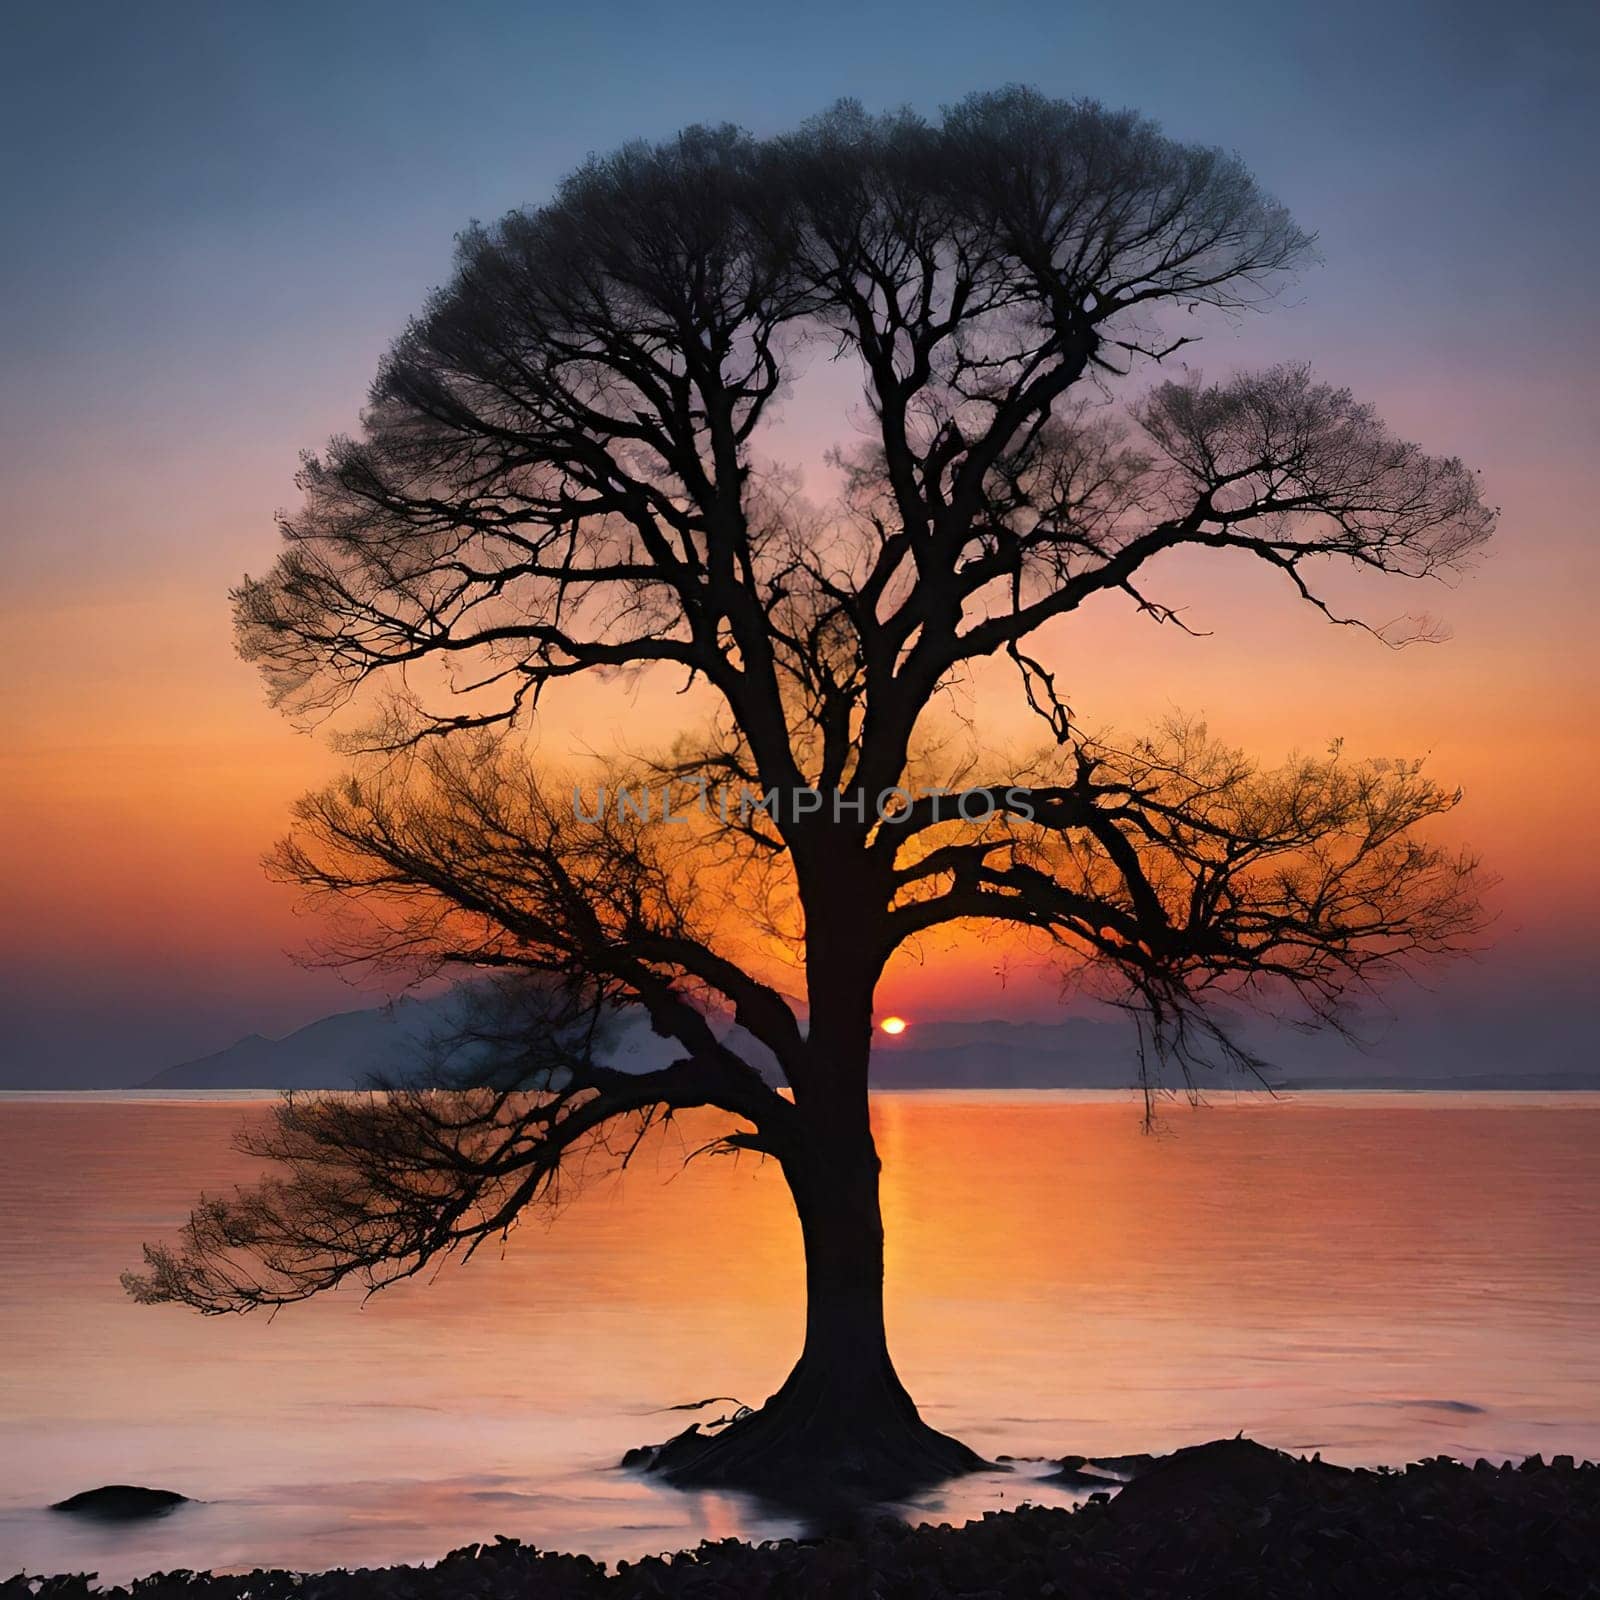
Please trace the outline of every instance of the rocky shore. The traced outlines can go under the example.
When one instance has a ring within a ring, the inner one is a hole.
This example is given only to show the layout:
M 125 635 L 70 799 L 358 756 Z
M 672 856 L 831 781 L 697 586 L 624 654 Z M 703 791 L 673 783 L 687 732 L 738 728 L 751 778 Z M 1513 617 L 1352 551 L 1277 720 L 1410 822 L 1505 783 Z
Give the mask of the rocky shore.
M 1100 1494 L 1076 1511 L 1024 1507 L 960 1527 L 911 1528 L 885 1519 L 836 1537 L 753 1546 L 732 1540 L 609 1568 L 584 1556 L 545 1553 L 509 1539 L 458 1550 L 434 1565 L 300 1575 L 272 1570 L 218 1577 L 181 1572 L 154 1575 L 123 1590 L 98 1590 L 91 1575 L 13 1578 L 0 1584 L 0 1600 L 73 1600 L 90 1594 L 125 1600 L 644 1600 L 648 1597 L 775 1597 L 779 1600 L 878 1600 L 1060 1596 L 1065 1600 L 1275 1600 L 1279 1597 L 1408 1600 L 1412 1597 L 1600 1597 L 1600 1467 L 1566 1458 L 1468 1466 L 1441 1457 L 1396 1471 L 1350 1470 L 1287 1456 L 1238 1438 L 1195 1447 L 1149 1463 L 1116 1495 Z

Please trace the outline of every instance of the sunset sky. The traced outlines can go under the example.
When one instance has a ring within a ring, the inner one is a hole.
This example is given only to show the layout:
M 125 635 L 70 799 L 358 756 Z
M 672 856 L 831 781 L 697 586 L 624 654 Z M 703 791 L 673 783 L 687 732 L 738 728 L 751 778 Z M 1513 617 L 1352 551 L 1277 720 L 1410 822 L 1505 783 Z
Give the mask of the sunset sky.
M 365 1000 L 336 976 L 291 963 L 309 929 L 258 866 L 297 793 L 336 769 L 333 756 L 268 710 L 253 672 L 232 656 L 226 588 L 274 556 L 273 511 L 291 502 L 297 453 L 354 424 L 379 355 L 448 269 L 456 230 L 541 198 L 587 153 L 703 120 L 778 132 L 842 96 L 925 109 L 1010 80 L 1140 108 L 1177 136 L 1235 148 L 1310 230 L 1322 257 L 1275 309 L 1184 353 L 1207 372 L 1300 357 L 1377 404 L 1399 433 L 1479 467 L 1502 531 L 1475 574 L 1454 590 L 1389 589 L 1375 612 L 1432 611 L 1454 630 L 1450 643 L 1398 653 L 1319 622 L 1268 574 L 1227 562 L 1173 562 L 1161 591 L 1205 637 L 1159 628 L 1108 602 L 1053 639 L 1071 700 L 1088 722 L 1136 729 L 1180 707 L 1266 759 L 1342 737 L 1355 753 L 1420 754 L 1467 793 L 1456 826 L 1500 877 L 1492 951 L 1444 984 L 1448 1002 L 1545 1021 L 1589 1014 L 1595 951 L 1597 445 L 1595 24 L 1591 7 L 1439 4 L 1233 5 L 1225 25 L 1195 3 L 877 6 L 388 4 L 367 6 L 65 5 L 10 14 L 0 84 L 7 246 L 0 254 L 0 527 L 1 806 L 0 1082 L 127 1082 L 255 1031 L 271 1035 Z M 992 950 L 973 948 L 892 975 L 883 1008 L 911 1017 L 1049 1012 L 1051 987 L 1027 978 L 1000 986 Z M 659 732 L 667 685 L 558 699 L 537 736 L 551 756 Z M 823 449 L 850 434 L 855 394 L 830 374 L 790 408 L 783 444 L 820 493 Z

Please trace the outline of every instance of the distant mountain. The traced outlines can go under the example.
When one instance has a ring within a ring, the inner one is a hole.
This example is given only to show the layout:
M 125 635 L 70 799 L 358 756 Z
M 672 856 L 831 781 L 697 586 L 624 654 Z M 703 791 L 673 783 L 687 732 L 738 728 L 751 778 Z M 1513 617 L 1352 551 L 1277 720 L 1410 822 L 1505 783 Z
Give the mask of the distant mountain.
M 1307 1034 L 1253 1017 L 1238 1027 L 1238 1035 L 1269 1064 L 1268 1081 L 1278 1088 L 1313 1090 L 1600 1090 L 1600 1056 L 1582 1030 L 1551 1027 L 1538 1030 L 1479 1015 L 1419 1017 L 1391 1025 L 1367 1051 L 1332 1033 Z M 874 1052 L 873 1083 L 878 1088 L 931 1088 L 942 1087 L 1119 1089 L 1138 1084 L 1136 1043 L 1131 1024 L 1113 1015 L 1105 1019 L 1067 1016 L 1058 1022 L 932 1022 L 916 1026 L 895 1039 L 880 1040 Z M 1255 1078 L 1236 1073 L 1204 1074 L 1200 1088 L 1258 1088 Z
M 385 1006 L 338 1013 L 321 1019 L 277 1040 L 251 1034 L 220 1051 L 164 1069 L 140 1087 L 151 1089 L 343 1089 L 359 1087 L 378 1074 L 400 1078 L 423 1067 L 427 1041 L 445 1021 L 448 995 L 432 1002 L 405 997 Z
M 878 1038 L 873 1054 L 873 1085 L 878 1088 L 1109 1089 L 1131 1087 L 1137 1082 L 1137 1062 L 1131 1028 L 1120 1022 L 1071 1017 L 1058 1022 L 931 1022 L 917 1025 L 897 1038 Z
M 1273 1067 L 1272 1080 L 1282 1087 L 1311 1089 L 1600 1090 L 1600 1060 L 1578 1035 L 1531 1038 L 1523 1031 L 1486 1025 L 1482 1018 L 1446 1018 L 1395 1026 L 1369 1054 L 1332 1035 L 1309 1036 L 1253 1022 L 1245 1033 Z M 1132 1029 L 1122 1019 L 1069 1016 L 1057 1021 L 928 1021 L 895 1038 L 879 1036 L 874 1049 L 873 1082 L 876 1088 L 1121 1089 L 1137 1084 L 1137 1064 Z M 400 1079 L 423 1070 L 431 1058 L 430 1044 L 450 1031 L 459 998 L 449 994 L 331 1015 L 275 1041 L 251 1034 L 225 1050 L 168 1068 L 142 1086 L 151 1089 L 338 1089 L 362 1087 L 376 1075 Z M 616 1068 L 640 1072 L 664 1065 L 678 1048 L 654 1035 L 641 1011 L 622 1012 L 603 1055 Z M 777 1073 L 769 1053 L 741 1030 L 724 1023 L 718 1026 L 727 1042 L 776 1081 Z M 1246 1079 L 1208 1078 L 1214 1087 L 1248 1087 Z
M 438 1057 L 441 1041 L 450 1039 L 465 1014 L 461 992 L 452 991 L 426 998 L 404 997 L 385 1005 L 333 1014 L 276 1040 L 252 1034 L 221 1051 L 170 1067 L 138 1086 L 147 1089 L 349 1089 L 365 1087 L 376 1078 L 401 1081 L 424 1073 Z M 654 1035 L 642 1010 L 621 1012 L 601 1053 L 607 1064 L 625 1071 L 647 1071 L 666 1064 L 681 1052 L 675 1044 Z M 724 1028 L 726 1038 L 760 1066 L 770 1062 L 770 1056 L 740 1029 Z
M 405 1078 L 422 1070 L 430 1060 L 429 1044 L 450 1029 L 457 1001 L 451 994 L 429 999 L 404 998 L 385 1006 L 333 1014 L 276 1040 L 252 1034 L 221 1051 L 165 1069 L 140 1087 L 151 1089 L 344 1089 L 361 1087 L 377 1076 Z M 885 1088 L 990 1087 L 1002 1088 L 1125 1087 L 1135 1082 L 1130 1035 L 1117 1024 L 1072 1018 L 1059 1022 L 931 1022 L 917 1026 L 914 1038 L 881 1039 L 874 1058 L 874 1085 Z M 621 1070 L 646 1071 L 667 1063 L 677 1046 L 654 1035 L 642 1013 L 624 1013 L 605 1057 Z M 740 1029 L 724 1025 L 722 1036 L 770 1077 L 778 1077 L 770 1054 Z

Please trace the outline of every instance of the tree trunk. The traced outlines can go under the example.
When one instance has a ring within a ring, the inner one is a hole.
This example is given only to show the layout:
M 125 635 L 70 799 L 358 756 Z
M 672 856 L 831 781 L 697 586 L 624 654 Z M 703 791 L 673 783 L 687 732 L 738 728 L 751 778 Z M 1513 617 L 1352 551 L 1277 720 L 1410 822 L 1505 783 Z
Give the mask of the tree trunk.
M 806 1266 L 807 1306 L 805 1339 L 800 1358 L 784 1384 L 763 1406 L 711 1436 L 692 1429 L 657 1450 L 648 1466 L 678 1484 L 745 1487 L 788 1500 L 893 1498 L 933 1482 L 986 1465 L 972 1450 L 925 1424 L 894 1369 L 885 1333 L 883 1290 L 883 1233 L 879 1196 L 879 1161 L 867 1117 L 863 1080 L 857 1112 L 835 1100 L 801 1105 L 803 1137 L 783 1162 L 801 1224 Z

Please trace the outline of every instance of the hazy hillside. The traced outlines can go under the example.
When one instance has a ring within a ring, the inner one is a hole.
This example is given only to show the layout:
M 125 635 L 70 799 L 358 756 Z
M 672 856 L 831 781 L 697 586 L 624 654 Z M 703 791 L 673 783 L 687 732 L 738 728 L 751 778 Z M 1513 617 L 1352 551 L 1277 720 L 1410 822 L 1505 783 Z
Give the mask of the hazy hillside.
M 1480 1018 L 1395 1026 L 1367 1053 L 1334 1036 L 1309 1036 L 1255 1022 L 1248 1031 L 1253 1044 L 1273 1063 L 1273 1082 L 1307 1088 L 1484 1088 L 1567 1089 L 1600 1087 L 1600 1069 L 1579 1038 L 1526 1036 L 1485 1027 Z M 880 1036 L 874 1052 L 874 1085 L 881 1088 L 1123 1088 L 1136 1083 L 1137 1067 L 1132 1030 L 1118 1018 L 1066 1017 L 1059 1021 L 931 1021 L 917 1024 L 897 1039 Z M 224 1050 L 168 1068 L 143 1086 L 161 1089 L 359 1088 L 374 1076 L 405 1077 L 422 1069 L 430 1058 L 429 1043 L 450 1030 L 455 997 L 445 996 L 335 1014 L 277 1040 L 251 1035 Z M 677 1047 L 653 1035 L 641 1013 L 623 1013 L 605 1055 L 619 1069 L 643 1071 L 665 1064 Z M 738 1029 L 726 1027 L 724 1036 L 775 1078 L 769 1055 Z
M 424 1065 L 426 1042 L 442 1023 L 448 996 L 434 1002 L 403 998 L 387 1006 L 334 1014 L 276 1040 L 252 1033 L 224 1050 L 167 1068 L 147 1081 L 142 1087 L 171 1089 L 266 1088 L 274 1089 L 351 1088 L 369 1081 L 376 1074 L 402 1077 Z
M 376 1076 L 405 1077 L 426 1066 L 429 1042 L 448 1030 L 455 1001 L 448 995 L 429 1000 L 401 999 L 391 1005 L 336 1014 L 274 1041 L 252 1034 L 224 1050 L 168 1068 L 142 1086 L 156 1089 L 357 1088 Z M 899 1040 L 882 1039 L 876 1052 L 875 1075 L 880 1087 L 939 1087 L 981 1084 L 996 1087 L 1120 1087 L 1134 1082 L 1130 1037 L 1116 1024 L 1069 1018 L 1061 1023 L 929 1022 Z M 611 1064 L 625 1070 L 648 1071 L 669 1061 L 677 1047 L 651 1033 L 642 1015 L 625 1015 L 606 1054 Z M 726 1028 L 727 1040 L 775 1077 L 769 1055 L 739 1029 Z

